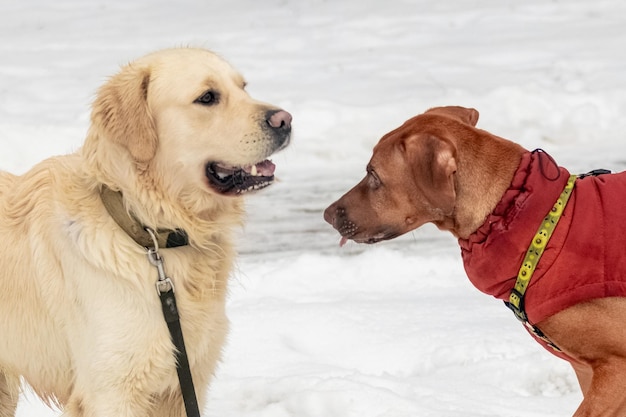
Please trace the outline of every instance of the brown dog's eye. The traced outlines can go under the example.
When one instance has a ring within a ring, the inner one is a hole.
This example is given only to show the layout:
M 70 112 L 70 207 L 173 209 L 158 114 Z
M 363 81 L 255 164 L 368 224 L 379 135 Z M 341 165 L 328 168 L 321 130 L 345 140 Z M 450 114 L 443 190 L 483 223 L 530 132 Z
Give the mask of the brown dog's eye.
M 376 172 L 370 169 L 368 171 L 368 181 L 371 188 L 376 189 L 380 187 L 381 183 L 380 179 L 376 173 Z
M 197 98 L 194 102 L 199 104 L 206 105 L 213 105 L 218 103 L 219 99 L 219 95 L 217 92 L 211 91 L 207 91 L 201 96 Z

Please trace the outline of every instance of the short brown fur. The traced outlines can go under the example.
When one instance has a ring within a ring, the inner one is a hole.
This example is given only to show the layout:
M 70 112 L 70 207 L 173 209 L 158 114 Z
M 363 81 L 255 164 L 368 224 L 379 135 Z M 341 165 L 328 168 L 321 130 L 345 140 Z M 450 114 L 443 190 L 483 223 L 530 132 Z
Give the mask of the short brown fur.
M 525 151 L 521 146 L 475 127 L 478 117 L 478 111 L 455 106 L 434 108 L 408 121 L 397 129 L 385 135 L 374 149 L 366 178 L 325 210 L 325 219 L 342 233 L 343 241 L 349 239 L 363 243 L 371 243 L 395 237 L 430 222 L 460 238 L 467 238 L 482 224 L 506 191 Z M 570 359 L 585 396 L 574 417 L 622 416 L 626 413 L 626 298 L 610 297 L 583 302 L 560 312 L 536 324 Z

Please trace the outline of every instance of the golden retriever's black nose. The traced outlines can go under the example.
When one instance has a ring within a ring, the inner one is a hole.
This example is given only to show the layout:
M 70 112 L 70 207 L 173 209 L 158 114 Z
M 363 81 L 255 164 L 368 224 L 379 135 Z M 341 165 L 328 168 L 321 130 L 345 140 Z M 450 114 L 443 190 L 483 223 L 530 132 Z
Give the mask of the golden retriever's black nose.
M 292 118 L 291 114 L 286 111 L 282 110 L 278 110 L 273 112 L 268 113 L 267 118 L 267 122 L 269 126 L 275 129 L 281 129 L 286 131 L 290 131 Z

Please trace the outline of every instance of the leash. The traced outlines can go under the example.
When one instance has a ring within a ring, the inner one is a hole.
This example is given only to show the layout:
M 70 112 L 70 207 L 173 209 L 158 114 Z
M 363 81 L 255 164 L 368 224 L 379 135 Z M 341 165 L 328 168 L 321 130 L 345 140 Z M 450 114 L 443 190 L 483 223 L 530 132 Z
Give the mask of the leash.
M 610 173 L 610 171 L 602 169 L 598 169 L 585 174 L 577 175 L 570 175 L 566 185 L 559 197 L 543 220 L 532 240 L 519 270 L 515 284 L 509 295 L 509 300 L 504 302 L 507 307 L 511 309 L 517 319 L 533 334 L 538 338 L 542 340 L 550 347 L 556 351 L 561 352 L 561 349 L 555 344 L 538 328 L 529 322 L 524 306 L 524 297 L 532 276 L 541 257 L 559 221 L 570 198 L 577 179 L 581 179 L 590 176 L 596 176 Z
M 154 230 L 144 226 L 125 207 L 122 193 L 114 191 L 103 185 L 100 191 L 101 200 L 110 215 L 119 226 L 139 245 L 147 249 L 148 261 L 157 269 L 158 277 L 156 284 L 157 293 L 160 299 L 164 317 L 167 324 L 171 339 L 175 347 L 176 369 L 187 417 L 200 417 L 200 413 L 180 323 L 180 319 L 176 302 L 174 285 L 170 278 L 166 276 L 163 260 L 159 252 L 159 247 L 174 248 L 189 245 L 188 235 L 181 229 L 160 229 Z
M 175 355 L 176 359 L 178 377 L 187 417 L 200 417 L 200 414 L 186 350 L 178 311 L 176 303 L 174 286 L 171 280 L 166 274 L 164 269 L 163 258 L 160 256 L 157 238 L 155 232 L 146 226 L 145 230 L 152 236 L 154 246 L 147 248 L 148 261 L 157 269 L 158 277 L 156 284 L 157 293 L 161 301 L 162 309 L 170 334 L 171 339 L 176 349 Z

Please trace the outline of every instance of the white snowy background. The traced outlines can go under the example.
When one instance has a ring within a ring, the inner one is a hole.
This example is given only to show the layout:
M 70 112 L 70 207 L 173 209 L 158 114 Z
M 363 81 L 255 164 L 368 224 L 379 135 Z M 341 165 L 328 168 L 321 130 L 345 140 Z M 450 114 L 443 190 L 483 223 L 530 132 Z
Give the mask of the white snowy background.
M 212 388 L 205 416 L 226 417 L 479 417 L 564 417 L 572 414 L 582 397 L 568 364 L 549 355 L 527 335 L 503 304 L 473 289 L 464 274 L 455 239 L 429 225 L 394 241 L 368 247 L 351 243 L 339 249 L 339 237 L 322 219 L 322 210 L 361 178 L 373 146 L 384 133 L 431 106 L 453 104 L 474 107 L 481 112 L 479 126 L 531 148 L 542 147 L 575 173 L 601 167 L 622 171 L 626 165 L 626 2 L 619 0 L 465 0 L 445 1 L 419 0 L 196 0 L 159 1 L 141 0 L 0 0 L 0 168 L 20 174 L 42 158 L 78 149 L 86 133 L 94 91 L 123 64 L 153 50 L 175 46 L 202 46 L 220 53 L 246 76 L 252 96 L 284 107 L 294 115 L 292 147 L 274 158 L 281 182 L 248 200 L 249 222 L 241 234 L 240 255 L 232 282 L 228 310 L 233 329 Z M 50 417 L 62 414 L 43 405 L 26 389 L 17 413 L 19 417 Z

